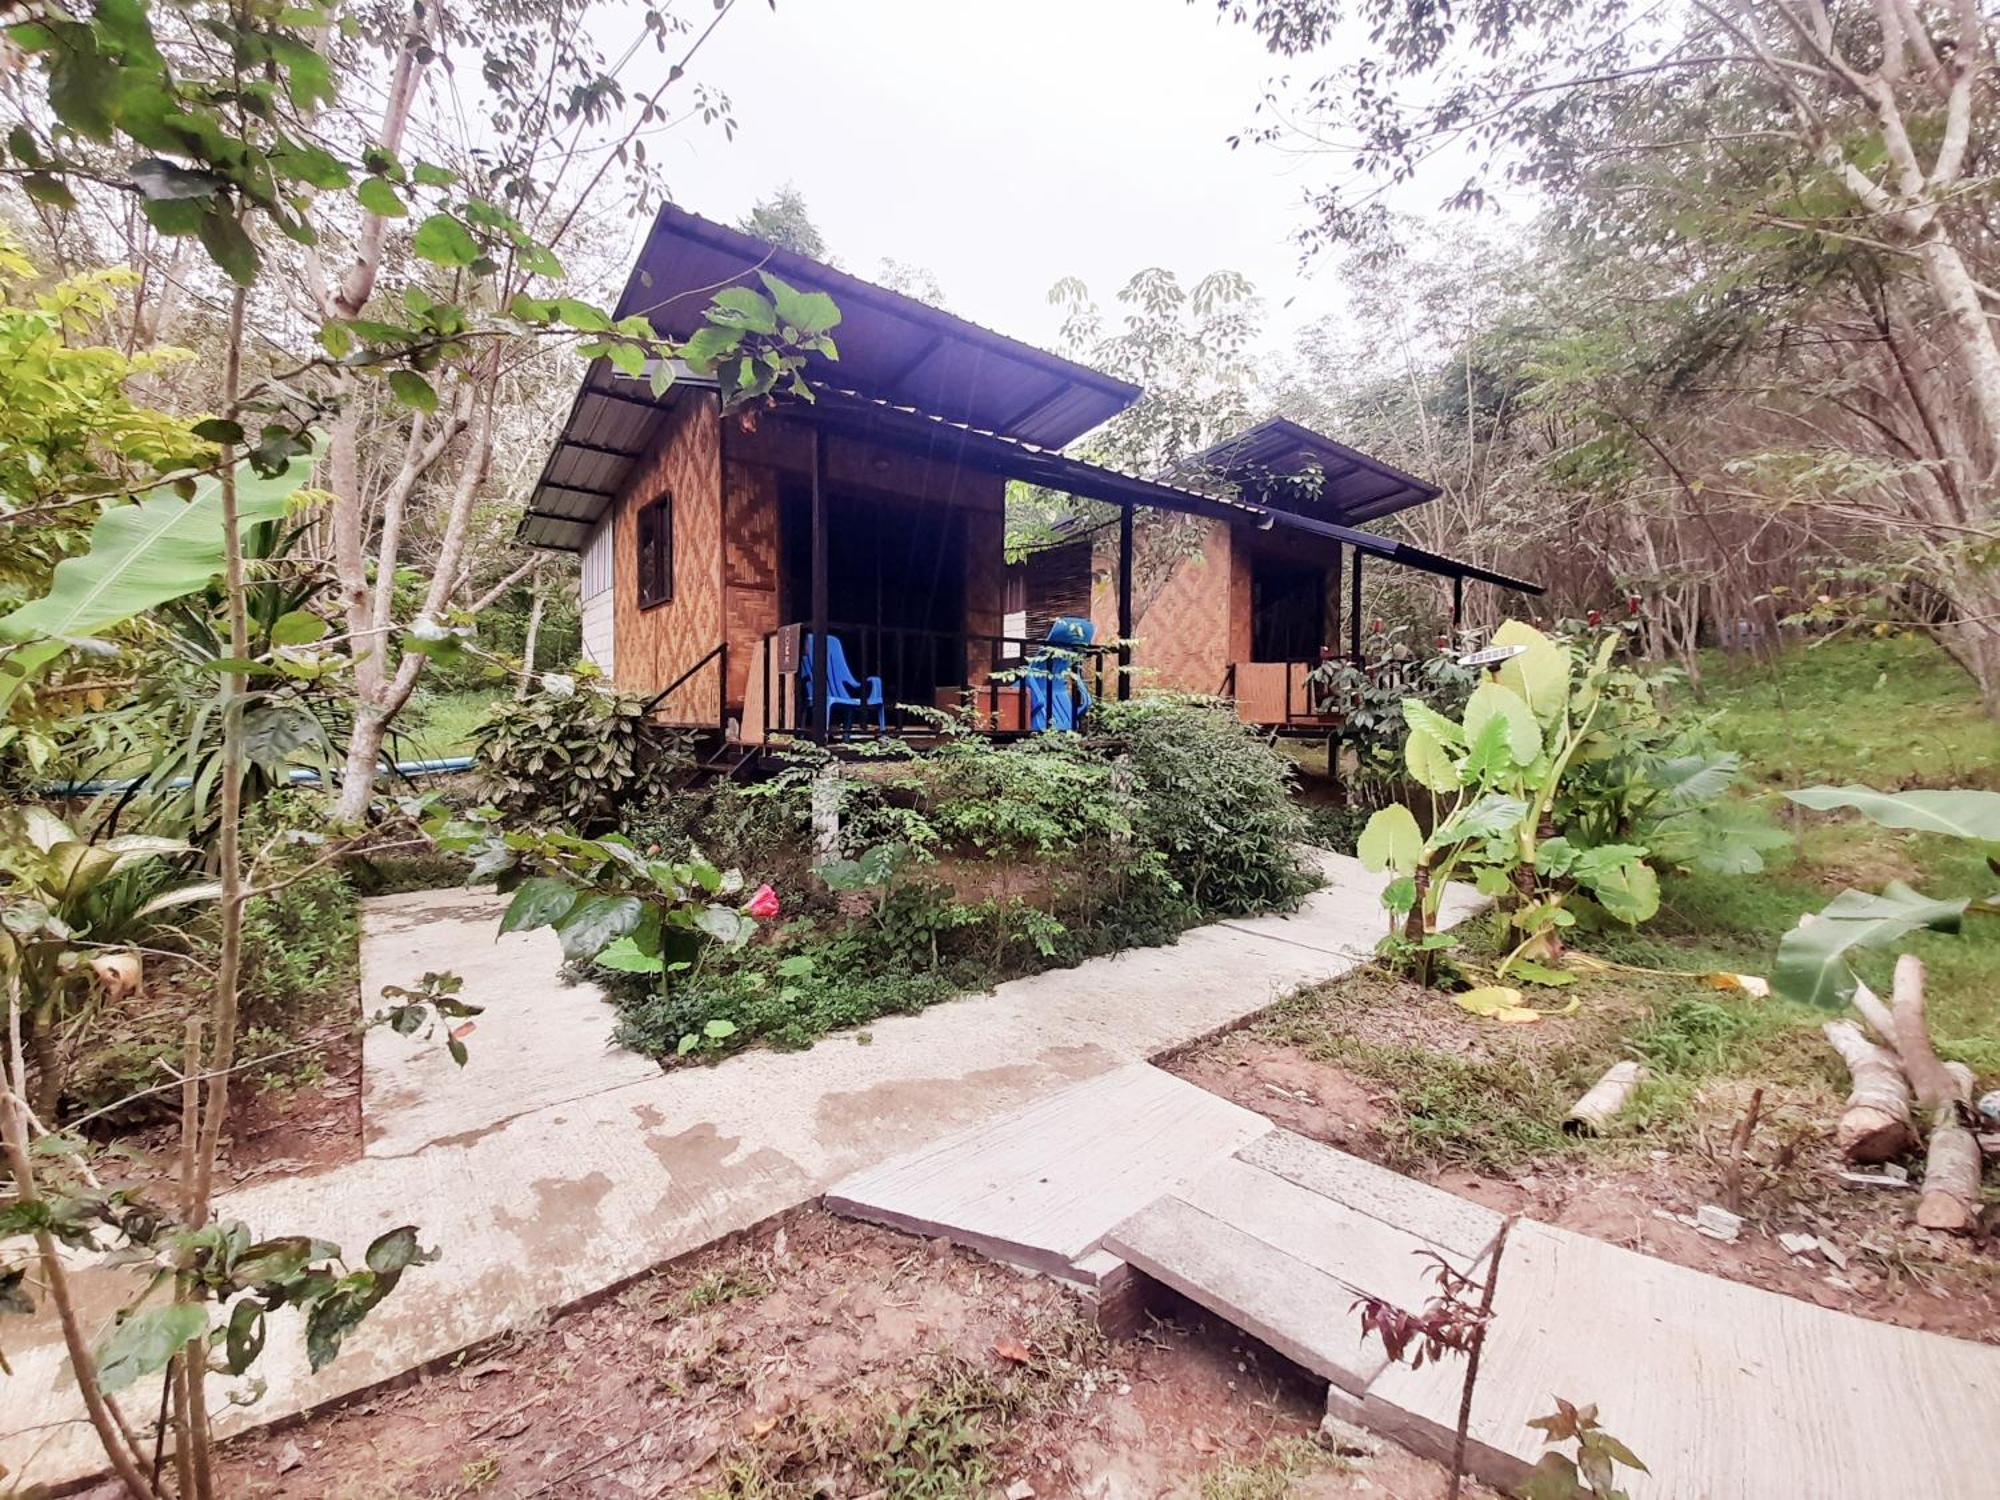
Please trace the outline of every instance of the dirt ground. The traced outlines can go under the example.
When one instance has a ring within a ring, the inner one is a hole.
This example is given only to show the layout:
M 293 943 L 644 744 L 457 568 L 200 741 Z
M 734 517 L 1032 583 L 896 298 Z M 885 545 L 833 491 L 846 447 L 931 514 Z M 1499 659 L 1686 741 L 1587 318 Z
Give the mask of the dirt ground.
M 1395 1090 L 1253 1029 L 1230 1033 L 1169 1063 L 1179 1075 L 1313 1139 L 1400 1169 L 1504 1212 L 1515 1212 L 1697 1269 L 1865 1317 L 1965 1338 L 2000 1343 L 2000 1265 L 1994 1246 L 1921 1231 L 1908 1224 L 1913 1190 L 1851 1185 L 1838 1175 L 1844 1164 L 1823 1132 L 1803 1131 L 1794 1157 L 1780 1170 L 1744 1174 L 1752 1192 L 1743 1205 L 1744 1229 L 1734 1244 L 1712 1239 L 1682 1221 L 1703 1204 L 1719 1202 L 1721 1162 L 1677 1135 L 1670 1149 L 1646 1147 L 1644 1139 L 1575 1146 L 1509 1175 L 1399 1160 L 1387 1128 L 1397 1106 Z M 1478 1023 L 1425 1015 L 1413 1006 L 1395 1021 L 1399 1042 L 1463 1050 L 1479 1048 Z M 1822 1244 L 1794 1255 L 1779 1242 L 1779 1234 L 1809 1234 Z M 1725 1120 L 1740 1113 L 1740 1102 L 1717 1100 L 1706 1112 Z M 1775 1149 L 1767 1147 L 1755 1160 L 1774 1167 Z
M 287 1044 L 313 1050 L 274 1060 L 267 1069 L 252 1065 L 237 1074 L 218 1174 L 227 1188 L 270 1175 L 308 1175 L 359 1159 L 362 1152 L 361 1091 L 362 1038 L 352 1025 L 331 1021 L 303 1032 Z M 176 1098 L 166 1095 L 144 1123 L 111 1133 L 141 1154 L 157 1173 L 171 1173 L 178 1149 L 178 1111 Z
M 1269 1351 L 1184 1304 L 1164 1304 L 1131 1339 L 1103 1338 L 1074 1290 L 949 1247 L 804 1210 L 732 1244 L 714 1247 L 591 1307 L 462 1358 L 454 1367 L 278 1431 L 249 1435 L 226 1446 L 219 1493 L 248 1500 L 444 1500 L 448 1497 L 766 1496 L 771 1497 L 1090 1497 L 1094 1500 L 1270 1500 L 1364 1493 L 1399 1500 L 1434 1500 L 1445 1492 L 1443 1470 L 1391 1446 L 1375 1456 L 1343 1458 L 1314 1442 L 1324 1388 Z

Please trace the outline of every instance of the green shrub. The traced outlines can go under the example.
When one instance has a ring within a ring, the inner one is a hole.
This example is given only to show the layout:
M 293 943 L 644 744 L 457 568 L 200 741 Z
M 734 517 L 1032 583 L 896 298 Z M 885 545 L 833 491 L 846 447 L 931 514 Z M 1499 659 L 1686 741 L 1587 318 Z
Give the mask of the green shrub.
M 857 764 L 805 752 L 772 779 L 628 807 L 622 829 L 637 847 L 677 859 L 692 846 L 774 885 L 783 897 L 785 927 L 740 950 L 710 949 L 691 971 L 659 981 L 593 967 L 621 1013 L 620 1041 L 659 1057 L 710 1056 L 759 1041 L 794 1048 L 836 1030 L 1121 948 L 1164 943 L 1206 916 L 1289 906 L 1311 885 L 1295 847 L 1305 825 L 1289 800 L 1287 763 L 1225 711 L 1187 699 L 1108 706 L 1100 733 L 1044 736 L 1005 746 L 976 735 L 949 735 L 932 750 L 886 745 Z M 836 797 L 841 833 L 840 855 L 814 870 L 810 811 L 816 789 Z
M 263 889 L 245 904 L 243 923 L 243 1007 L 249 1023 L 287 1032 L 286 1022 L 312 1021 L 332 1010 L 349 1009 L 359 974 L 358 896 L 340 869 L 331 864 L 300 874 L 321 855 L 321 837 L 313 830 L 324 814 L 318 794 L 287 789 L 272 793 L 245 819 L 245 845 L 270 851 L 260 882 Z
M 1305 817 L 1291 799 L 1292 766 L 1225 708 L 1205 700 L 1156 696 L 1098 706 L 1099 752 L 1130 773 L 1134 825 L 1140 842 L 1163 855 L 1166 870 L 1190 903 L 1203 914 L 1237 914 L 1292 907 L 1313 885 L 1296 848 L 1305 834 Z
M 523 700 L 501 700 L 475 734 L 475 757 L 492 800 L 502 811 L 517 817 L 559 822 L 582 834 L 612 827 L 625 804 L 663 789 L 666 774 L 681 757 L 673 734 L 647 718 L 642 699 L 585 683 L 563 692 L 544 689 Z

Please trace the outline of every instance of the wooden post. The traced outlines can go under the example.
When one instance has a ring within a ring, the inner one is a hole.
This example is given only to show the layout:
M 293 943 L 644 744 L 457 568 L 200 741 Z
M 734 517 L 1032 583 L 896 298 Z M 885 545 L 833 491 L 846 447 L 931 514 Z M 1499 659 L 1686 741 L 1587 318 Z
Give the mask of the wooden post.
M 1454 575 L 1452 579 L 1452 597 L 1451 630 L 1454 638 L 1462 627 L 1464 580 L 1463 575 Z
M 811 621 L 809 651 L 813 665 L 813 718 L 809 733 L 814 742 L 825 742 L 830 722 L 828 615 L 828 547 L 824 483 L 826 438 L 824 428 L 815 425 L 810 476 Z
M 1333 653 L 1338 654 L 1341 638 L 1341 620 L 1343 577 L 1343 548 L 1337 543 L 1334 548 L 1326 592 L 1330 608 L 1330 615 L 1323 644 Z
M 1132 634 L 1134 629 L 1132 583 L 1134 543 L 1134 508 L 1128 504 L 1121 509 L 1119 521 L 1119 543 L 1117 617 L 1119 671 L 1116 697 L 1126 701 L 1131 696 Z
M 1353 565 L 1350 586 L 1349 624 L 1350 636 L 1350 656 L 1357 663 L 1362 659 L 1362 570 L 1363 554 L 1357 546 L 1353 554 Z

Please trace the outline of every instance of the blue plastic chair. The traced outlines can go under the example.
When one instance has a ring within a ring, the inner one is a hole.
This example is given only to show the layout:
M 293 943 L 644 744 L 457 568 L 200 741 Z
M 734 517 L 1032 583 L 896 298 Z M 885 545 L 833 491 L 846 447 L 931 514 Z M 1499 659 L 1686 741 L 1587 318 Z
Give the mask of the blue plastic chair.
M 863 708 L 873 708 L 878 733 L 886 732 L 886 708 L 881 677 L 869 676 L 865 683 L 865 696 L 861 696 L 864 685 L 849 669 L 841 639 L 836 634 L 827 636 L 827 691 L 823 702 L 819 701 L 816 686 L 814 654 L 815 637 L 807 636 L 798 675 L 808 709 L 817 711 L 821 730 L 830 729 L 833 708 L 843 709 L 845 717 L 843 737 L 851 735 L 856 712 Z
M 1089 646 L 1094 638 L 1094 624 L 1080 617 L 1060 617 L 1051 624 L 1044 649 L 1036 653 L 1021 673 L 1028 699 L 1029 725 L 1032 731 L 1077 730 L 1093 699 L 1078 669 L 1081 649 Z

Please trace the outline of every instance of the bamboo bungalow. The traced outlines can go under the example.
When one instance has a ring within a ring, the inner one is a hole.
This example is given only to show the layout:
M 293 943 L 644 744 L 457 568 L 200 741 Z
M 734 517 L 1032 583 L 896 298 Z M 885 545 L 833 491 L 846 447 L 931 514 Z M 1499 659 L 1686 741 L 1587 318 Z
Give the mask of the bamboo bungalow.
M 816 397 L 724 413 L 713 384 L 683 375 L 660 397 L 600 359 L 588 371 L 519 526 L 525 544 L 580 553 L 584 651 L 621 687 L 652 697 L 660 718 L 754 750 L 782 737 L 925 729 L 914 709 L 959 709 L 996 735 L 1048 727 L 1052 676 L 1120 697 L 1150 686 L 1231 696 L 1248 722 L 1323 733 L 1332 721 L 1309 701 L 1304 676 L 1343 640 L 1358 657 L 1362 559 L 1374 557 L 1448 578 L 1457 602 L 1467 579 L 1535 593 L 1538 587 L 1359 529 L 1358 524 L 1434 498 L 1434 486 L 1287 421 L 1264 422 L 1159 480 L 1065 456 L 1060 449 L 1139 399 L 1141 389 L 668 205 L 658 215 L 617 311 L 647 311 L 663 336 L 690 335 L 713 291 L 766 269 L 801 289 L 828 292 L 842 310 L 837 363 L 814 357 L 806 370 Z M 1115 507 L 1115 524 L 1009 567 L 1004 554 L 1004 495 L 1011 478 Z M 1199 518 L 1199 545 L 1135 583 L 1134 513 L 1145 507 Z M 824 675 L 813 664 L 815 641 L 829 642 Z

